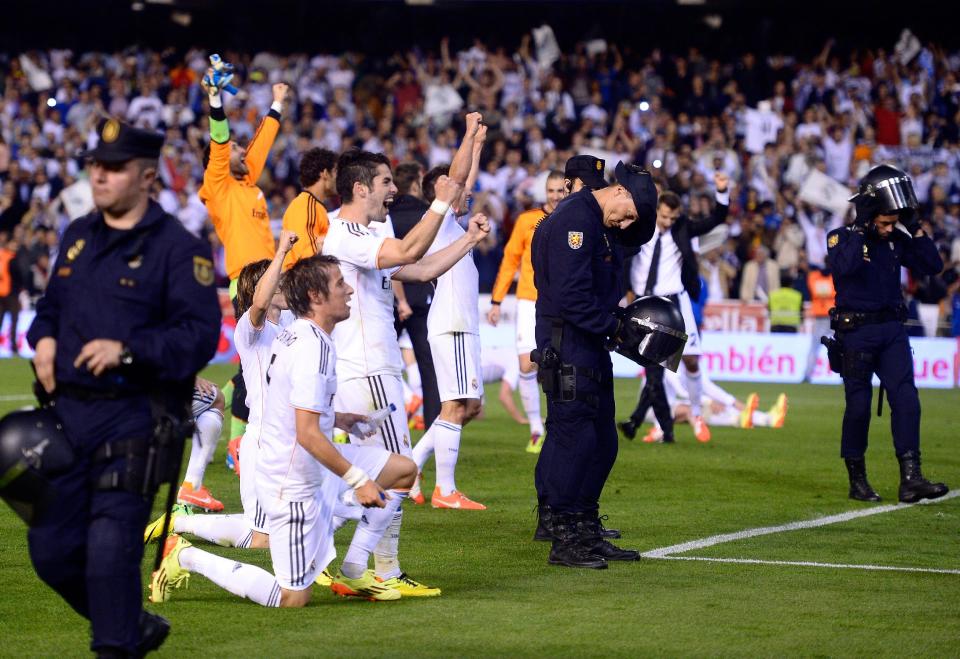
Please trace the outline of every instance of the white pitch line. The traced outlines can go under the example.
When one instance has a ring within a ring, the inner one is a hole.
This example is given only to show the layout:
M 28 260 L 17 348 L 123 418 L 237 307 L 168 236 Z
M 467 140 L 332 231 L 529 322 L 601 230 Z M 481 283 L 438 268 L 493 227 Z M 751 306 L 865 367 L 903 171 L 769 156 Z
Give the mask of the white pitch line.
M 840 564 L 804 561 L 786 561 L 751 559 L 679 556 L 657 556 L 658 559 L 665 560 L 698 561 L 724 563 L 767 565 L 813 567 L 841 569 L 858 569 L 880 571 L 897 571 L 919 573 L 952 574 L 960 575 L 960 569 L 943 569 L 908 567 L 886 566 L 863 564 Z
M 23 401 L 31 400 L 35 400 L 35 397 L 31 395 L 0 395 L 0 402 Z
M 820 527 L 864 517 L 905 509 L 919 504 L 891 504 L 860 510 L 852 511 L 820 518 L 776 526 L 747 529 L 739 532 L 716 535 L 688 542 L 647 551 L 641 555 L 645 558 L 665 558 L 673 555 L 701 549 L 725 543 L 761 536 L 797 530 Z M 955 490 L 938 499 L 918 502 L 920 504 L 934 504 L 960 496 L 960 490 Z

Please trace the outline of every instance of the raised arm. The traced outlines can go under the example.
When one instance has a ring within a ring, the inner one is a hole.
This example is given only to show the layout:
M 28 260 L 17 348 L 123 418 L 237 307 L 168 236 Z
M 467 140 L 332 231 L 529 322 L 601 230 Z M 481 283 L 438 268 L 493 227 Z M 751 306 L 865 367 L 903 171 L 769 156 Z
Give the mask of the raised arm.
M 266 315 L 272 300 L 278 288 L 284 260 L 286 256 L 298 239 L 297 233 L 287 230 L 282 230 L 279 240 L 277 251 L 270 265 L 257 283 L 249 312 L 250 316 L 250 322 L 257 331 L 263 327 Z
M 259 126 L 248 146 L 246 151 L 245 162 L 249 171 L 247 177 L 249 182 L 254 183 L 259 179 L 279 130 L 281 117 L 286 97 L 290 88 L 284 83 L 273 84 L 273 102 L 267 115 L 263 117 Z
M 394 278 L 401 281 L 414 282 L 427 282 L 435 279 L 450 269 L 461 259 L 465 257 L 476 244 L 483 240 L 490 230 L 489 223 L 484 215 L 479 214 L 470 218 L 470 222 L 468 230 L 465 234 L 445 248 L 423 258 L 416 263 L 399 270 L 394 274 Z
M 383 269 L 413 264 L 421 259 L 435 239 L 445 215 L 455 199 L 459 197 L 463 187 L 446 176 L 440 176 L 435 183 L 436 196 L 434 201 L 418 223 L 402 239 L 388 238 L 382 242 L 377 259 L 377 267 Z

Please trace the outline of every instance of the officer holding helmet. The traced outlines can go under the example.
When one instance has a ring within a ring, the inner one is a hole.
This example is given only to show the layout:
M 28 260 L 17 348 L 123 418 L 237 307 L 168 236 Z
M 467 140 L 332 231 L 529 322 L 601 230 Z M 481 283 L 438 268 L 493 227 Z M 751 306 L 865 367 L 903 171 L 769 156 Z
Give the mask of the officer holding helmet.
M 0 485 L 0 496 L 12 503 L 31 524 L 28 537 L 31 558 L 38 575 L 78 613 L 91 621 L 93 651 L 103 657 L 140 656 L 160 645 L 170 628 L 163 618 L 143 612 L 140 567 L 143 534 L 161 473 L 178 470 L 180 454 L 169 450 L 186 430 L 194 376 L 214 356 L 219 337 L 221 313 L 214 284 L 210 249 L 149 198 L 164 137 L 110 119 L 100 123 L 98 146 L 86 154 L 91 160 L 90 177 L 96 211 L 73 222 L 67 230 L 45 294 L 27 336 L 35 351 L 34 365 L 46 409 L 33 413 L 41 424 L 8 415 L 0 426 L 0 472 L 7 468 L 19 442 L 33 482 L 6 479 Z M 13 501 L 34 491 L 37 496 L 35 507 Z M 73 457 L 64 465 L 63 437 L 72 449 Z M 35 485 L 44 479 L 50 487 L 46 492 Z M 51 411 L 60 425 L 53 428 Z
M 901 267 L 906 267 L 918 275 L 934 275 L 943 268 L 935 243 L 922 230 L 917 212 L 918 205 L 910 177 L 892 165 L 880 165 L 872 169 L 860 182 L 858 192 L 851 200 L 856 204 L 856 218 L 853 225 L 832 231 L 827 238 L 827 263 L 832 273 L 836 292 L 836 308 L 831 310 L 831 328 L 836 331 L 835 339 L 825 339 L 832 368 L 843 376 L 846 404 L 842 427 L 841 454 L 848 470 L 851 499 L 879 502 L 879 497 L 867 480 L 865 462 L 872 396 L 872 376 L 876 374 L 889 399 L 894 447 L 900 466 L 899 501 L 909 503 L 943 496 L 949 490 L 945 484 L 928 482 L 921 473 L 919 444 L 920 404 L 914 377 L 912 353 L 903 324 L 906 314 L 901 288 Z
M 584 189 L 567 197 L 536 229 L 532 243 L 532 261 L 538 297 L 536 312 L 536 354 L 531 356 L 539 363 L 539 377 L 547 398 L 547 442 L 539 458 L 538 471 L 543 474 L 546 501 L 540 504 L 550 509 L 552 542 L 549 563 L 571 567 L 606 568 L 608 560 L 638 560 L 639 552 L 618 548 L 603 538 L 599 515 L 599 497 L 617 455 L 612 366 L 608 350 L 620 348 L 633 357 L 651 329 L 636 322 L 632 313 L 617 306 L 623 295 L 620 274 L 625 253 L 634 252 L 653 235 L 657 194 L 649 173 L 635 166 L 620 164 L 616 167 L 617 184 L 598 190 Z M 658 341 L 654 343 L 657 362 L 667 357 Z M 677 349 L 675 341 L 668 346 L 672 355 Z

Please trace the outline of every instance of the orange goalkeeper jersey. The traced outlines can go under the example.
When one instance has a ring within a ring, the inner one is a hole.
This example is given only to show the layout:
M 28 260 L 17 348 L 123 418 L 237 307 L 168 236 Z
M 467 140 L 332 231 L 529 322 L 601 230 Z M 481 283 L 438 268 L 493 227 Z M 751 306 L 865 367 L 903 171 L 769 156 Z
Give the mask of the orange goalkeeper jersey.
M 285 258 L 283 269 L 287 269 L 301 259 L 315 255 L 321 251 L 322 239 L 327 233 L 329 225 L 328 217 L 325 207 L 314 195 L 307 191 L 302 191 L 291 203 L 285 212 L 283 218 L 283 229 L 295 232 L 299 238 Z
M 518 216 L 508 241 L 504 249 L 504 255 L 492 292 L 492 300 L 500 303 L 506 295 L 519 266 L 520 272 L 516 293 L 518 299 L 537 300 L 537 292 L 535 288 L 531 258 L 531 247 L 534 230 L 546 214 L 544 210 L 539 208 L 526 211 Z
M 224 246 L 227 274 L 232 279 L 237 278 L 244 265 L 263 259 L 272 259 L 275 253 L 275 241 L 270 228 L 267 205 L 263 193 L 256 185 L 278 132 L 280 122 L 273 116 L 267 115 L 262 120 L 247 148 L 245 161 L 249 171 L 243 180 L 238 180 L 231 175 L 229 167 L 230 153 L 230 143 L 210 142 L 210 161 L 204 173 L 203 184 L 199 191 L 199 196 L 207 208 L 217 234 Z

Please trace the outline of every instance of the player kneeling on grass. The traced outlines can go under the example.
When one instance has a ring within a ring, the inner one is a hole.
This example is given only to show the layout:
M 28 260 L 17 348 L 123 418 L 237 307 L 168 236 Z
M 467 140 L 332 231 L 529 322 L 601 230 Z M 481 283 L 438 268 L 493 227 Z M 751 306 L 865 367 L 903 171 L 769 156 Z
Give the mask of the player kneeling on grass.
M 399 599 L 400 591 L 382 586 L 366 568 L 369 558 L 413 482 L 416 472 L 413 461 L 380 448 L 331 444 L 334 425 L 350 432 L 363 415 L 335 413 L 331 404 L 336 390 L 335 349 L 330 335 L 336 323 L 349 317 L 348 301 L 353 292 L 344 280 L 335 257 L 315 256 L 299 261 L 287 274 L 280 287 L 297 319 L 275 338 L 266 377 L 267 387 L 256 479 L 258 500 L 266 514 L 273 573 L 197 549 L 178 535 L 168 539 L 161 568 L 154 573 L 151 585 L 151 601 L 167 601 L 173 589 L 185 584 L 191 571 L 200 573 L 231 592 L 270 607 L 306 606 L 310 598 L 310 587 L 334 557 L 332 518 L 337 503 L 345 494 L 368 509 L 362 517 L 340 569 L 329 587 L 337 594 L 379 600 Z

